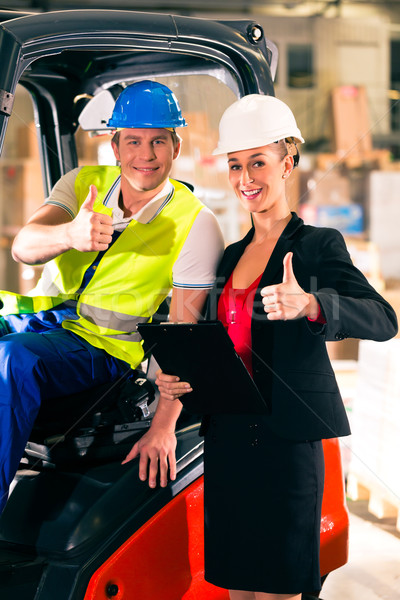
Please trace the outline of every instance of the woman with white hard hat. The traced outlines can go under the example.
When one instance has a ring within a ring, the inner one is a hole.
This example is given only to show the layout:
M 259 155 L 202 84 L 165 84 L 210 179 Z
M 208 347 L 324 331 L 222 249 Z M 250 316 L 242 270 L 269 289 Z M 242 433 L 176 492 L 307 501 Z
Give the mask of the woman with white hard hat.
M 300 600 L 303 593 L 319 592 L 321 585 L 319 558 L 320 519 L 324 480 L 322 439 L 349 435 L 350 428 L 324 342 L 348 337 L 387 340 L 397 333 L 397 321 L 393 309 L 369 284 L 361 272 L 353 266 L 341 235 L 337 230 L 308 226 L 290 210 L 285 196 L 285 182 L 299 161 L 298 144 L 304 141 L 290 108 L 275 97 L 248 94 L 227 109 L 221 118 L 219 144 L 214 154 L 227 154 L 230 183 L 242 206 L 251 213 L 253 225 L 245 237 L 226 249 L 217 273 L 217 280 L 209 304 L 208 318 L 221 320 L 268 406 L 264 414 L 249 414 L 243 397 L 243 414 L 217 414 L 203 418 L 202 432 L 205 436 L 204 474 L 205 532 L 205 579 L 229 591 L 231 600 Z M 171 399 L 182 397 L 187 384 L 161 372 L 158 381 L 161 394 Z M 219 365 L 210 365 L 217 377 Z

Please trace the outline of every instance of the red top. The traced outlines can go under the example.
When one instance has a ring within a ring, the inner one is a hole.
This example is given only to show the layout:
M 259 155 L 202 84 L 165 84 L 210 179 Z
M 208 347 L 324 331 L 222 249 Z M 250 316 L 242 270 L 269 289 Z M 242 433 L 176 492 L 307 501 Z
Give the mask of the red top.
M 233 289 L 232 284 L 233 274 L 231 274 L 220 297 L 218 305 L 218 318 L 224 325 L 234 345 L 236 351 L 243 361 L 250 374 L 252 374 L 252 351 L 251 328 L 251 319 L 253 308 L 254 297 L 259 283 L 261 279 L 262 274 L 246 289 Z
M 236 289 L 232 287 L 233 272 L 224 288 L 219 300 L 218 307 L 218 318 L 224 325 L 234 345 L 236 351 L 243 361 L 248 371 L 252 376 L 252 350 L 251 327 L 251 319 L 253 308 L 254 297 L 261 279 L 262 273 L 247 289 Z M 316 320 L 310 319 L 308 320 L 322 324 L 326 322 L 320 310 Z

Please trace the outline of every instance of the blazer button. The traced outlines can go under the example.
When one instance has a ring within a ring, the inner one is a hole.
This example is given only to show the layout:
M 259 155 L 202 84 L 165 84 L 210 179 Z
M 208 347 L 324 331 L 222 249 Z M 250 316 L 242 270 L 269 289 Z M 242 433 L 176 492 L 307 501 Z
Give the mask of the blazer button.
M 335 339 L 338 340 L 342 340 L 346 337 L 345 336 L 342 332 L 337 332 L 335 335 Z
M 257 438 L 253 440 L 251 444 L 254 448 L 255 447 L 258 445 L 258 440 Z

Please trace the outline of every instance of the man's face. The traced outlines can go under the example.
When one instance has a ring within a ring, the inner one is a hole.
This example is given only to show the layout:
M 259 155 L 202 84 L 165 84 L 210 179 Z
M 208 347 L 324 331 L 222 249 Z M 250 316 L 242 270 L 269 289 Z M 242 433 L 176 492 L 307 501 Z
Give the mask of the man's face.
M 120 131 L 118 147 L 113 141 L 112 145 L 116 159 L 120 162 L 122 177 L 126 179 L 132 189 L 141 192 L 151 192 L 157 194 L 162 188 L 171 171 L 173 161 L 179 154 L 180 145 L 175 146 L 171 134 L 167 129 L 124 129 Z

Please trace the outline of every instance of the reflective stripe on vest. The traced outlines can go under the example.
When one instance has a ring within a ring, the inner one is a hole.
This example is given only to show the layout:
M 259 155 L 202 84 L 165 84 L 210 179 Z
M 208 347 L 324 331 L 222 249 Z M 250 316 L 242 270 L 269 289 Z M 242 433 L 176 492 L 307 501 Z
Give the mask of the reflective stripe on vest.
M 113 335 L 107 335 L 107 337 L 118 339 L 124 339 L 130 341 L 140 341 L 141 337 L 137 331 L 137 324 L 149 321 L 148 317 L 141 317 L 128 315 L 128 320 L 126 314 L 110 311 L 99 307 L 81 303 L 79 306 L 79 315 L 99 327 L 121 331 L 121 333 Z
M 77 299 L 76 295 L 68 296 L 66 299 L 61 296 L 54 297 L 48 296 L 37 296 L 35 297 L 25 296 L 6 291 L 0 290 L 0 315 L 34 313 L 39 311 L 52 309 L 67 299 Z

